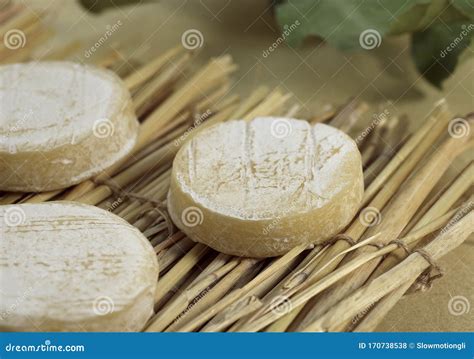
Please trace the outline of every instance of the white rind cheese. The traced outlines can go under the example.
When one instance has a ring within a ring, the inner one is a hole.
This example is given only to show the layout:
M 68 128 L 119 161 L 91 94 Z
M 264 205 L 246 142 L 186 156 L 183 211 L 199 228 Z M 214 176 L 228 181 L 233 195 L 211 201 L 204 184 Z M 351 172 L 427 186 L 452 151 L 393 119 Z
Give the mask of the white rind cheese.
M 60 189 L 76 184 L 97 174 L 115 163 L 129 153 L 135 144 L 138 131 L 138 124 L 129 92 L 122 81 L 111 71 L 69 62 L 35 62 L 23 64 L 15 64 L 0 66 L 0 190 L 11 191 L 44 191 Z
M 148 240 L 135 228 L 119 217 L 96 207 L 70 202 L 50 202 L 39 204 L 27 204 L 0 206 L 0 330 L 7 331 L 140 331 L 153 313 L 154 295 L 158 278 L 158 265 L 156 255 Z
M 311 126 L 308 122 L 299 120 L 267 117 L 257 118 L 250 122 L 235 120 L 213 126 L 203 130 L 181 148 L 174 160 L 168 202 L 170 214 L 176 225 L 195 241 L 202 242 L 219 251 L 239 256 L 266 257 L 281 255 L 297 245 L 316 243 L 326 240 L 344 228 L 358 210 L 363 194 L 363 181 L 361 157 L 354 141 L 338 129 L 322 124 Z

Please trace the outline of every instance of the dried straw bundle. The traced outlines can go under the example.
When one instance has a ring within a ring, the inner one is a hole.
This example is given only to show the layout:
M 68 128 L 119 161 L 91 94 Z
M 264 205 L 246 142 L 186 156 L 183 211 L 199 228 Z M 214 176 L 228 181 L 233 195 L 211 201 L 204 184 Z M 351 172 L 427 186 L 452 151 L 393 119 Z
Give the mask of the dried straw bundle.
M 436 260 L 461 244 L 473 231 L 472 197 L 466 198 L 472 184 L 474 168 L 472 163 L 440 194 L 430 193 L 455 157 L 473 145 L 472 136 L 449 136 L 447 131 L 455 126 L 470 126 L 472 118 L 454 120 L 445 102 L 438 103 L 420 128 L 410 136 L 404 133 L 406 117 L 402 115 L 379 119 L 375 126 L 366 103 L 351 102 L 337 110 L 330 109 L 313 117 L 310 122 L 325 122 L 342 129 L 355 138 L 362 152 L 366 190 L 360 213 L 342 234 L 329 243 L 311 248 L 297 247 L 282 257 L 266 260 L 240 258 L 218 253 L 203 245 L 194 243 L 181 232 L 171 233 L 165 208 L 172 159 L 181 145 L 207 126 L 234 118 L 250 119 L 256 116 L 275 115 L 297 115 L 298 107 L 290 105 L 290 94 L 261 87 L 242 100 L 230 94 L 230 75 L 236 68 L 229 55 L 214 59 L 191 75 L 189 69 L 193 55 L 179 47 L 170 50 L 137 70 L 122 75 L 132 94 L 141 122 L 139 141 L 131 156 L 96 178 L 66 190 L 35 194 L 3 193 L 0 197 L 0 204 L 69 200 L 92 204 L 112 211 L 137 227 L 149 238 L 157 253 L 161 273 L 155 297 L 156 312 L 145 331 L 339 331 L 344 330 L 373 331 L 382 318 L 406 292 L 429 287 L 437 269 Z M 12 25 L 38 34 L 39 25 L 18 8 L 0 18 L 0 34 Z M 0 49 L 1 62 L 30 60 L 33 42 L 16 54 Z M 77 46 L 68 45 L 43 58 L 64 58 L 77 51 Z M 120 58 L 111 53 L 97 63 L 120 71 Z

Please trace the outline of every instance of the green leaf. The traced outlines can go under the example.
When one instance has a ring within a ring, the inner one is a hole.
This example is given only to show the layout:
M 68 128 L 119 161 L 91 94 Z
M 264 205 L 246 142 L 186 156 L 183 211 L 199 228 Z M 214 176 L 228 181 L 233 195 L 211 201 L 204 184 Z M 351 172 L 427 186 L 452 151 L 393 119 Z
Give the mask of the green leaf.
M 463 52 L 459 58 L 459 63 L 466 61 L 473 56 L 474 56 L 474 36 L 472 36 L 471 39 L 470 43 L 466 49 Z
M 389 33 L 391 35 L 396 35 L 401 34 L 407 32 L 413 32 L 419 30 L 421 30 L 423 22 L 430 10 L 431 5 L 421 4 L 417 4 L 412 8 L 408 11 L 398 17 L 391 25 Z M 449 0 L 442 0 L 447 1 Z
M 93 13 L 99 13 L 110 8 L 110 9 L 117 8 L 123 6 L 132 5 L 149 2 L 151 0 L 79 0 L 79 3 L 87 10 Z
M 458 22 L 447 25 L 439 23 L 428 27 L 426 30 L 415 33 L 412 38 L 412 53 L 416 66 L 426 79 L 436 86 L 441 87 L 442 81 L 450 75 L 454 70 L 459 60 L 460 55 L 471 45 L 472 37 L 474 33 L 474 24 L 467 22 Z
M 460 22 L 469 21 L 469 17 L 458 7 L 453 4 L 453 1 L 458 1 L 465 2 L 469 0 L 431 0 L 430 4 L 418 4 L 395 20 L 391 27 L 390 35 L 397 35 L 402 33 L 411 32 L 422 31 L 433 25 L 441 23 L 448 24 L 454 22 Z
M 472 20 L 474 20 L 474 0 L 451 0 L 452 5 L 456 8 L 466 16 Z
M 341 49 L 355 49 L 360 48 L 359 38 L 365 30 L 375 30 L 380 38 L 389 33 L 394 23 L 416 5 L 428 5 L 432 0 L 379 0 L 375 1 L 347 0 L 304 0 L 290 1 L 277 5 L 276 12 L 277 19 L 281 26 L 293 24 L 297 21 L 301 22 L 299 26 L 286 37 L 291 45 L 299 45 L 307 35 L 316 35 L 325 39 L 328 43 Z M 416 19 L 421 20 L 425 12 L 423 11 Z
M 436 86 L 441 86 L 442 81 L 453 72 L 463 53 L 462 59 L 472 54 L 471 38 L 474 33 L 474 0 L 288 0 L 276 2 L 276 14 L 279 24 L 283 27 L 298 23 L 286 37 L 290 45 L 299 45 L 307 35 L 315 35 L 323 38 L 328 43 L 342 50 L 372 49 L 380 44 L 384 36 L 406 33 L 412 33 L 412 55 L 419 71 Z

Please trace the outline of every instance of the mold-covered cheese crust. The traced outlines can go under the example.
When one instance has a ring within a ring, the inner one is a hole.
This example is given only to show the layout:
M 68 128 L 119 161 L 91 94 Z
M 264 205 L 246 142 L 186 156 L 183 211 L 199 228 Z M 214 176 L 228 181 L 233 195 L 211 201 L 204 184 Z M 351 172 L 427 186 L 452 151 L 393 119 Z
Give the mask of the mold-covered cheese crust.
M 122 81 L 111 71 L 90 66 L 67 62 L 33 62 L 22 64 L 15 64 L 0 66 L 0 190 L 13 191 L 45 191 L 63 188 L 78 183 L 99 173 L 112 165 L 129 153 L 135 144 L 138 131 L 138 124 L 129 92 Z
M 154 295 L 158 278 L 158 265 L 155 253 L 148 240 L 135 228 L 119 217 L 96 207 L 72 202 L 49 202 L 40 204 L 24 204 L 0 206 L 0 314 L 0 329 L 5 331 L 140 331 L 153 313 Z
M 235 120 L 213 126 L 202 131 L 180 149 L 174 161 L 168 203 L 172 218 L 178 226 L 193 239 L 206 244 L 222 252 L 243 256 L 264 257 L 283 254 L 298 244 L 317 243 L 330 237 L 346 226 L 357 210 L 363 195 L 363 178 L 360 154 L 354 141 L 338 129 L 322 124 L 311 125 L 305 121 L 291 119 L 266 117 L 249 121 Z M 189 221 L 198 218 L 198 224 Z

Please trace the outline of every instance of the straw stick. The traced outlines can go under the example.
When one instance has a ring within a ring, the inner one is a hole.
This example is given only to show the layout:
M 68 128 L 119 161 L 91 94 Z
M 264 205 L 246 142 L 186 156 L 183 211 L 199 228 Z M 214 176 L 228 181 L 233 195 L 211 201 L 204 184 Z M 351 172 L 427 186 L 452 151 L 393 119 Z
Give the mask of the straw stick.
M 226 81 L 218 88 L 209 94 L 194 106 L 193 111 L 193 119 L 194 125 L 199 125 L 200 122 L 204 122 L 213 112 L 217 112 L 230 105 L 238 102 L 239 96 L 235 94 L 228 96 L 231 86 L 230 81 Z
M 426 214 L 430 212 L 439 213 L 439 208 L 443 208 L 448 209 L 457 202 L 455 198 L 459 199 L 473 184 L 474 172 L 474 162 L 469 164 L 453 177 L 450 182 L 444 185 L 443 188 L 429 198 L 411 220 L 404 230 L 404 234 L 410 232 Z M 431 209 L 439 200 L 443 196 L 447 202 L 443 205 L 437 204 L 435 209 Z M 449 207 L 445 206 L 450 203 Z
M 154 78 L 142 89 L 134 96 L 134 104 L 137 116 L 140 117 L 150 109 L 150 103 L 157 98 L 160 97 L 160 92 L 164 93 L 170 89 L 172 83 L 176 81 L 181 75 L 185 68 L 189 65 L 191 57 L 189 53 L 186 53 L 167 68 L 162 71 L 159 75 Z
M 338 112 L 332 105 L 326 105 L 322 112 L 316 115 L 309 119 L 309 122 L 312 124 L 320 123 L 324 123 L 329 121 L 333 119 L 334 117 Z
M 178 138 L 189 129 L 189 119 L 190 114 L 186 112 L 181 115 L 173 122 L 176 124 L 176 128 L 170 130 L 166 133 L 159 137 L 159 138 L 127 160 L 123 165 L 123 170 L 125 170 L 131 165 L 135 162 L 140 160 L 167 144 L 177 139 Z
M 330 122 L 330 125 L 336 127 L 340 129 L 344 132 L 348 133 L 359 120 L 363 114 L 367 112 L 369 108 L 368 104 L 364 102 L 359 102 L 352 100 L 345 105 L 334 117 Z
M 145 144 L 149 143 L 149 139 L 153 137 L 153 133 L 183 110 L 186 105 L 202 97 L 205 93 L 218 85 L 223 78 L 235 70 L 235 65 L 233 65 L 230 56 L 224 56 L 210 61 L 211 62 L 195 75 L 181 88 L 174 93 L 145 120 L 141 126 L 137 146 L 137 148 L 142 148 Z
M 272 266 L 268 267 L 256 277 L 248 283 L 245 286 L 230 293 L 217 302 L 214 306 L 210 307 L 197 316 L 192 320 L 184 325 L 175 329 L 179 331 L 190 331 L 194 330 L 225 308 L 246 295 L 249 292 L 270 276 L 276 273 L 281 267 L 286 265 L 294 258 L 302 252 L 305 248 L 305 246 L 299 246 L 294 248 L 274 262 Z
M 290 292 L 306 281 L 306 280 L 320 262 L 322 258 L 329 246 L 316 246 L 310 253 L 298 266 L 298 267 L 282 280 L 276 288 L 275 286 L 271 292 L 265 297 L 263 302 L 266 307 L 262 309 L 268 309 L 269 305 L 273 303 L 273 301 L 279 297 L 288 297 Z M 253 314 L 253 316 L 246 318 L 246 322 L 250 322 L 265 312 L 261 310 Z M 244 324 L 243 321 L 240 325 Z
M 384 137 L 384 132 L 386 132 L 386 128 L 388 119 L 384 117 L 379 123 L 377 127 L 372 131 L 371 135 L 366 143 L 364 143 L 362 154 L 362 162 L 363 168 L 367 167 L 379 151 L 385 145 L 383 137 Z M 390 119 L 390 121 L 398 121 L 398 117 L 394 117 L 396 118 Z
M 425 225 L 437 217 L 443 214 L 456 203 L 472 184 L 472 180 L 474 177 L 474 164 L 471 163 L 447 190 L 443 194 L 430 208 L 418 222 L 411 232 L 416 230 Z M 379 265 L 372 275 L 373 279 L 374 278 L 391 268 L 406 256 L 402 248 L 393 252 L 385 258 L 383 262 Z
M 198 281 L 206 276 L 211 273 L 217 270 L 227 264 L 233 257 L 230 255 L 225 254 L 219 252 L 215 257 L 202 271 L 195 279 L 190 285 L 192 285 L 198 282 Z
M 241 118 L 247 121 L 249 121 L 259 116 L 264 116 L 270 113 L 274 113 L 283 107 L 287 101 L 291 96 L 290 94 L 283 95 L 279 89 L 276 89 L 267 96 L 265 100 L 258 105 L 252 110 Z
M 174 141 L 170 141 L 170 142 L 144 157 L 138 160 L 114 177 L 113 180 L 117 186 L 122 187 L 142 177 L 146 173 L 148 173 L 154 169 L 171 162 L 182 143 Z M 106 186 L 100 186 L 76 200 L 88 203 L 95 204 L 103 200 L 111 194 L 111 189 Z M 194 131 L 189 137 L 191 137 L 194 133 L 199 131 L 209 123 L 213 121 L 219 121 L 228 116 L 229 112 L 234 111 L 232 106 L 215 115 Z
M 124 171 L 119 173 L 113 177 L 113 182 L 117 187 L 122 187 L 142 177 L 146 173 L 148 173 L 154 169 L 159 167 L 165 163 L 171 162 L 179 148 L 174 141 L 172 141 L 146 157 L 136 162 Z M 80 197 L 75 199 L 77 201 L 90 204 L 97 204 L 112 194 L 112 189 L 105 185 L 100 185 L 93 190 Z M 222 111 L 219 115 L 223 117 L 227 117 L 229 112 L 234 110 L 234 108 L 229 108 L 229 109 Z M 208 120 L 194 132 L 198 131 L 205 127 L 210 120 Z M 214 119 L 220 119 L 217 114 Z
M 141 127 L 137 145 L 131 155 L 96 178 L 96 182 L 110 180 L 110 187 L 89 180 L 72 188 L 70 192 L 52 191 L 35 195 L 8 193 L 0 197 L 0 204 L 22 202 L 38 203 L 55 198 L 72 199 L 110 209 L 144 232 L 149 239 L 157 254 L 161 274 L 155 295 L 155 308 L 160 311 L 149 321 L 147 331 L 218 331 L 303 329 L 308 330 L 342 330 L 354 315 L 366 308 L 355 294 L 362 290 L 378 303 L 358 324 L 355 330 L 372 329 L 416 280 L 416 276 L 407 278 L 389 291 L 385 290 L 380 298 L 374 295 L 380 287 L 380 278 L 391 279 L 387 273 L 398 269 L 401 251 L 394 243 L 379 249 L 366 245 L 375 240 L 371 235 L 382 231 L 382 244 L 400 236 L 406 244 L 412 246 L 429 234 L 445 225 L 457 210 L 448 210 L 468 188 L 473 169 L 472 164 L 456 179 L 442 195 L 424 200 L 456 154 L 468 146 L 461 138 L 455 147 L 453 139 L 444 141 L 441 149 L 428 156 L 433 145 L 444 131 L 451 117 L 444 101 L 439 102 L 426 122 L 402 145 L 396 154 L 387 151 L 403 140 L 403 125 L 395 120 L 379 124 L 362 147 L 364 162 L 369 165 L 364 174 L 368 187 L 362 203 L 382 212 L 382 224 L 368 228 L 356 218 L 344 233 L 360 243 L 349 248 L 349 244 L 341 240 L 329 246 L 318 246 L 302 255 L 307 248 L 297 247 L 282 257 L 269 260 L 244 259 L 216 253 L 204 245 L 195 243 L 179 231 L 170 236 L 165 220 L 155 212 L 152 204 L 114 194 L 115 186 L 153 200 L 164 201 L 168 190 L 172 160 L 181 146 L 209 126 L 233 118 L 251 119 L 257 116 L 280 115 L 293 116 L 299 108 L 286 105 L 290 96 L 277 89 L 270 92 L 266 87 L 259 87 L 238 105 L 236 96 L 226 96 L 231 88 L 228 76 L 235 68 L 228 56 L 215 59 L 181 84 L 178 80 L 190 61 L 190 55 L 178 46 L 124 78 L 134 96 L 134 104 L 139 115 L 146 116 Z M 313 120 L 331 123 L 351 133 L 368 109 L 367 105 L 350 102 L 341 112 L 328 109 Z M 286 314 L 272 308 L 282 298 L 288 298 L 293 310 Z M 31 35 L 31 31 L 41 27 L 37 21 L 26 26 L 31 46 L 46 32 Z M 8 55 L 14 60 L 30 58 L 31 48 Z M 348 313 L 340 314 L 349 298 L 355 298 L 355 305 L 348 307 Z M 402 261 L 402 265 L 413 266 L 414 259 Z M 202 114 L 206 115 L 204 123 L 195 119 Z M 422 205 L 423 209 L 417 217 L 413 213 Z M 424 157 L 429 161 L 419 166 Z M 463 223 L 472 226 L 472 221 Z
M 423 155 L 446 128 L 447 123 L 452 117 L 449 111 L 445 100 L 441 100 L 436 104 L 434 109 L 420 128 L 406 143 L 365 191 L 362 206 L 366 205 L 386 183 L 388 179 L 392 176 L 400 165 L 413 153 L 417 153 L 421 156 L 412 156 L 412 167 L 405 166 L 409 174 Z
M 277 92 L 274 92 L 272 96 L 270 96 L 269 100 L 268 98 L 264 101 L 258 107 L 258 113 L 262 115 L 266 115 L 268 112 L 272 111 L 272 107 L 271 109 L 272 103 L 277 99 L 281 100 L 285 100 L 286 99 L 281 97 L 282 95 Z M 211 295 L 206 301 L 212 300 L 212 298 L 215 298 L 219 296 L 214 295 L 215 293 L 212 294 L 215 296 L 211 297 Z M 258 95 L 258 91 L 257 94 L 253 94 L 252 93 L 251 98 L 253 98 L 257 95 Z M 208 125 L 210 121 L 207 121 L 203 124 Z M 198 129 L 198 130 L 202 130 L 202 124 Z M 182 323 L 182 320 L 180 320 L 180 323 Z M 195 132 L 193 132 L 194 136 Z
M 219 280 L 232 270 L 239 264 L 240 260 L 236 258 L 220 268 L 204 277 L 186 289 L 174 299 L 170 300 L 170 304 L 164 307 L 154 316 L 146 330 L 155 332 L 162 331 L 172 323 L 179 314 L 186 310 L 186 309 L 199 294 Z
M 265 299 L 266 304 L 279 297 L 286 296 L 288 291 L 302 282 L 306 281 L 311 277 L 311 273 L 313 270 L 319 263 L 321 259 L 320 257 L 330 246 L 326 246 L 322 251 L 320 245 L 312 250 L 310 252 L 296 270 L 269 293 Z M 299 313 L 298 307 L 296 310 L 292 310 L 288 313 L 272 326 L 266 329 L 269 331 L 283 331 Z M 261 315 L 261 312 L 257 312 L 245 319 L 245 321 L 241 321 L 232 327 L 237 328 L 244 323 L 252 320 Z
M 64 191 L 62 189 L 60 190 L 50 191 L 46 192 L 42 192 L 35 195 L 26 200 L 24 203 L 39 203 L 47 201 L 55 197 Z
M 138 85 L 139 79 L 141 84 L 149 79 L 149 76 L 153 75 L 157 71 L 165 64 L 177 53 L 179 53 L 179 48 L 173 48 L 163 55 L 157 58 L 152 66 L 145 65 L 142 69 L 146 69 L 142 75 L 138 75 L 132 74 L 133 79 L 129 81 L 131 86 Z M 68 200 L 75 200 L 93 189 L 95 186 L 92 181 L 86 181 L 72 188 L 65 199 Z M 132 152 L 127 158 L 122 160 L 122 161 L 106 171 L 108 176 L 117 171 L 118 167 L 129 162 L 132 158 L 134 153 L 137 152 L 141 149 L 136 146 Z M 143 106 L 142 101 L 144 103 L 150 100 L 153 94 L 148 92 L 145 94 L 149 97 L 141 96 L 135 106 L 138 107 Z M 169 74 L 165 72 L 165 75 L 159 77 L 159 85 L 164 86 L 163 84 L 164 80 L 169 80 Z M 145 147 L 146 144 L 143 144 L 139 147 Z M 127 82 L 128 77 L 124 80 Z M 178 122 L 181 117 L 178 117 Z M 140 72 L 141 69 L 137 71 Z
M 327 289 L 342 279 L 350 275 L 356 270 L 374 259 L 383 256 L 399 247 L 395 244 L 390 244 L 374 252 L 362 254 L 325 276 L 319 281 L 308 286 L 302 286 L 302 289 L 296 292 L 293 290 L 287 294 L 292 307 L 295 308 L 300 308 L 311 298 Z M 237 329 L 243 331 L 258 331 L 285 314 L 277 311 L 268 311 L 252 321 L 247 321 Z M 442 217 L 422 228 L 412 235 L 399 240 L 405 243 L 410 243 L 440 228 L 449 220 L 449 216 L 442 216 Z
M 243 297 L 233 304 L 231 307 L 235 306 L 240 308 L 245 312 L 244 303 L 252 304 L 249 299 L 253 296 L 263 298 L 264 301 L 259 302 L 259 307 L 263 306 L 264 302 L 266 303 L 272 294 L 279 289 L 279 285 L 288 278 L 290 278 L 293 268 L 297 265 L 296 271 L 297 270 L 306 266 L 315 256 L 309 255 L 301 261 L 298 265 L 299 257 L 293 258 L 287 265 L 283 266 L 273 274 L 263 280 Z M 240 320 L 233 324 L 229 331 L 234 331 L 244 322 L 253 317 L 254 313 L 250 312 L 245 316 L 238 316 Z M 233 317 L 232 310 L 229 306 L 218 315 Z M 225 325 L 226 325 L 231 323 L 225 323 L 213 325 L 213 330 L 223 330 Z M 267 267 L 271 267 L 276 260 L 275 258 Z
M 187 237 L 183 237 L 183 238 L 171 247 L 165 251 L 158 253 L 158 261 L 160 269 L 163 273 L 176 262 L 185 256 L 195 245 L 193 241 Z
M 181 46 L 177 46 L 168 50 L 163 54 L 159 56 L 155 59 L 149 62 L 123 80 L 129 89 L 131 91 L 141 86 L 158 72 L 175 57 L 183 52 L 184 50 Z
M 430 266 L 426 259 L 418 253 L 414 252 L 401 263 L 373 281 L 369 284 L 360 288 L 327 311 L 322 317 L 302 328 L 305 331 L 326 331 L 342 322 L 346 321 L 371 304 L 407 282 L 415 280 L 422 272 Z M 431 242 L 423 248 L 426 253 L 435 260 L 437 260 L 464 242 L 473 231 L 474 225 L 474 211 L 470 213 L 453 226 L 447 231 L 440 234 Z
M 266 97 L 268 96 L 269 90 L 266 86 L 261 86 L 254 90 L 251 94 L 245 101 L 243 101 L 236 111 L 232 114 L 231 118 L 237 119 L 242 118 L 246 114 L 250 112 L 255 106 L 265 100 Z
M 226 293 L 223 288 L 225 288 L 225 284 L 223 284 L 212 290 L 212 295 L 206 294 L 206 299 L 203 303 L 210 302 L 208 301 L 216 300 Z M 269 108 L 272 101 L 277 97 L 281 99 L 281 95 L 277 93 L 270 101 L 264 101 L 264 105 L 260 107 L 258 111 L 262 114 L 267 114 L 263 111 L 270 111 Z M 211 120 L 206 121 L 204 124 L 196 129 L 201 131 L 204 126 L 210 125 L 210 122 L 215 118 L 211 118 Z M 262 90 L 258 89 L 256 93 L 252 94 L 250 98 L 254 99 Z M 240 278 L 240 275 L 234 277 L 234 274 L 228 278 L 236 278 L 236 279 Z M 189 318 L 190 313 L 186 311 L 186 317 Z M 183 322 L 183 318 L 180 318 L 180 326 Z M 191 132 L 193 137 L 197 131 Z M 197 307 L 198 308 L 204 304 L 200 303 Z M 225 283 L 229 284 L 228 279 Z M 174 331 L 174 326 L 169 330 L 173 329 Z M 248 100 L 247 104 L 250 102 Z M 189 140 L 188 138 L 185 140 Z M 194 309 L 194 311 L 198 309 Z
M 374 330 L 386 314 L 398 301 L 413 284 L 414 280 L 410 280 L 384 297 L 361 319 L 354 330 L 355 331 L 369 331 Z M 472 195 L 470 200 L 463 204 L 459 210 L 450 211 L 445 217 L 450 217 L 454 215 L 453 219 L 458 220 L 464 213 L 467 208 L 472 207 L 473 201 Z M 387 271 L 395 266 L 386 266 Z M 422 223 L 426 217 L 425 217 L 418 223 Z M 386 260 L 381 264 L 381 266 L 385 264 Z M 373 279 L 377 276 L 372 275 Z M 415 229 L 412 233 L 417 231 Z M 393 251 L 390 255 L 394 253 Z M 417 241 L 412 242 L 416 243 Z M 451 223 L 451 221 L 447 224 Z
M 378 232 L 383 232 L 382 243 L 389 241 L 397 237 L 447 168 L 455 157 L 472 144 L 468 141 L 471 137 L 467 136 L 459 139 L 450 137 L 443 142 L 438 151 L 432 154 L 424 165 L 416 172 L 414 176 L 410 177 L 382 214 L 383 220 L 381 224 L 376 226 L 370 227 L 365 235 L 366 238 L 371 236 Z M 330 306 L 341 299 L 353 290 L 359 287 L 364 283 L 381 260 L 379 257 L 353 273 L 349 281 L 345 281 L 335 286 L 321 296 L 318 301 L 318 305 L 313 308 L 306 316 L 300 327 L 306 327 L 323 313 L 328 310 Z M 373 247 L 365 247 L 352 254 L 352 256 L 368 252 L 373 251 Z
M 177 232 L 179 233 L 174 233 L 173 235 L 162 242 L 158 245 L 154 247 L 155 253 L 157 253 L 157 254 L 164 250 L 168 248 L 175 243 L 183 238 L 184 238 L 184 234 L 181 232 Z
M 284 111 L 283 117 L 290 118 L 296 118 L 301 109 L 301 106 L 297 103 L 293 105 L 285 112 Z
M 229 326 L 233 323 L 247 315 L 250 314 L 261 307 L 263 303 L 254 295 L 247 297 L 240 301 L 234 303 L 225 310 L 221 312 L 217 315 L 207 324 L 202 328 L 201 332 L 214 332 L 222 330 Z
M 185 291 L 195 285 L 200 281 L 205 278 L 209 275 L 220 270 L 222 268 L 227 265 L 231 256 L 221 253 L 219 253 L 197 276 L 188 283 L 181 287 L 179 291 L 177 291 L 176 295 L 169 300 L 169 304 L 166 306 L 172 305 L 175 309 L 171 310 L 171 308 L 166 315 L 170 317 L 171 321 L 167 322 L 167 320 L 162 318 L 163 314 L 157 314 L 150 320 L 150 324 L 154 325 L 152 326 L 149 331 L 157 331 L 164 330 L 180 313 L 177 308 L 179 308 L 179 303 L 174 304 L 175 301 L 180 301 L 181 292 Z M 156 318 L 157 321 L 159 317 L 159 323 L 154 324 Z M 201 296 L 206 294 L 203 291 L 200 295 Z M 163 310 L 167 308 L 164 306 Z
M 380 322 L 382 318 L 400 299 L 405 293 L 413 284 L 415 282 L 416 278 L 411 279 L 413 280 L 409 280 L 393 291 L 378 301 L 375 305 L 365 317 L 358 323 L 356 327 L 353 331 L 356 332 L 361 332 L 372 331 Z
M 210 249 L 202 244 L 196 244 L 174 267 L 159 280 L 155 293 L 154 299 L 157 304 L 167 293 L 179 279 L 184 277 L 199 261 L 206 253 Z
M 24 194 L 23 193 L 9 192 L 10 193 L 6 193 L 1 197 L 0 198 L 0 205 L 3 205 L 12 204 L 16 202 L 24 196 Z
M 140 150 L 150 143 L 156 137 L 156 132 L 163 128 L 166 124 L 178 115 L 186 106 L 202 97 L 203 94 L 219 85 L 225 79 L 227 75 L 234 71 L 235 69 L 230 56 L 225 56 L 212 60 L 200 71 L 184 84 L 184 86 L 175 92 L 160 105 L 156 110 L 151 113 L 141 125 L 137 142 L 131 155 Z M 77 200 L 83 195 L 95 187 L 93 181 L 86 181 L 77 188 L 70 192 L 66 199 L 71 200 Z M 125 158 L 97 177 L 100 180 L 106 179 L 118 171 L 123 164 L 128 160 Z M 98 193 L 107 193 L 108 189 L 99 189 Z M 89 194 L 87 200 L 96 194 Z M 105 198 L 99 197 L 102 201 Z M 109 192 L 106 196 L 110 195 Z
M 399 188 L 404 180 L 413 170 L 420 160 L 431 147 L 436 140 L 446 129 L 447 123 L 451 118 L 445 102 L 441 101 L 436 106 L 426 121 L 410 140 L 401 149 L 377 177 L 368 189 L 372 188 L 368 195 L 366 191 L 363 202 L 367 201 L 372 197 L 371 193 L 375 194 L 381 187 L 382 189 L 371 201 L 367 208 L 372 208 L 379 209 L 383 208 Z M 317 281 L 330 273 L 336 268 L 342 258 L 341 256 L 337 262 L 332 259 L 348 248 L 349 244 L 345 241 L 339 240 L 331 246 L 320 262 L 316 267 L 314 272 L 308 277 L 304 285 L 308 285 Z M 345 234 L 357 241 L 364 233 L 367 227 L 356 217 L 345 232 Z M 303 308 L 294 308 L 292 316 L 296 317 Z M 316 299 L 313 299 L 307 306 L 311 308 L 316 305 Z M 327 265 L 329 261 L 333 261 L 331 265 Z M 325 270 L 321 271 L 322 266 L 325 266 Z
M 212 291 L 210 291 L 200 300 L 193 306 L 177 321 L 167 328 L 166 331 L 183 331 L 182 326 L 189 325 L 190 321 L 198 316 L 206 308 L 213 308 L 210 304 L 214 303 L 223 297 L 234 286 L 241 276 L 251 269 L 253 265 L 258 261 L 254 259 L 243 259 L 236 268 L 229 273 L 220 281 L 215 286 Z
M 410 137 L 410 135 L 406 138 L 402 138 L 400 137 L 396 140 L 391 141 L 392 145 L 387 149 L 378 154 L 378 157 L 368 166 L 364 172 L 364 181 L 365 187 L 369 187 L 373 181 L 381 172 L 393 158 L 394 156 L 400 149 Z M 397 138 L 396 135 L 392 137 Z
M 40 19 L 34 12 L 25 10 L 19 14 L 11 18 L 3 23 L 0 27 L 0 36 L 3 38 L 6 32 L 12 29 L 24 29 L 33 24 L 38 23 Z M 5 46 L 2 42 L 0 46 Z

